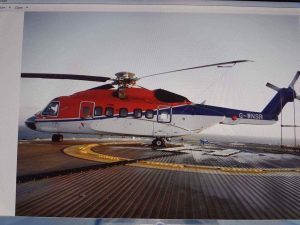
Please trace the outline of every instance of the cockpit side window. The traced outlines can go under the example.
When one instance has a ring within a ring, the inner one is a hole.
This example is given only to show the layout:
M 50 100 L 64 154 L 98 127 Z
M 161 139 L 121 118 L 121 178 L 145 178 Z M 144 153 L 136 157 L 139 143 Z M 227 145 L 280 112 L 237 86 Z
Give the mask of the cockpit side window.
M 51 116 L 57 116 L 59 107 L 59 102 L 50 102 L 47 107 L 43 110 L 42 115 Z

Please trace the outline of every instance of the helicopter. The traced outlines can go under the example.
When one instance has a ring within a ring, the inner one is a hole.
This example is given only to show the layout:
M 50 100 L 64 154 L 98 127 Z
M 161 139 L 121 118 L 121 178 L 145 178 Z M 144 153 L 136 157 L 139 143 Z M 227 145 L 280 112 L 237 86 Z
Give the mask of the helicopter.
M 52 133 L 52 142 L 63 142 L 63 133 L 107 135 L 133 136 L 150 137 L 154 138 L 151 145 L 154 149 L 166 147 L 166 141 L 173 137 L 179 137 L 199 133 L 208 128 L 217 124 L 235 125 L 240 124 L 265 125 L 272 125 L 278 121 L 278 116 L 285 105 L 295 99 L 300 100 L 300 96 L 295 91 L 294 86 L 300 75 L 300 71 L 298 71 L 287 88 L 281 88 L 269 83 L 265 85 L 277 92 L 271 100 L 261 112 L 257 112 L 207 105 L 204 102 L 200 104 L 193 103 L 185 97 L 175 93 L 162 89 L 149 90 L 136 84 L 139 80 L 151 77 L 183 71 L 203 68 L 208 67 L 231 67 L 237 64 L 252 61 L 250 60 L 237 60 L 198 66 L 158 73 L 137 77 L 133 72 L 119 72 L 115 74 L 116 78 L 97 76 L 66 74 L 38 73 L 21 73 L 21 78 L 63 79 L 83 81 L 105 82 L 109 81 L 109 83 L 86 90 L 77 92 L 68 96 L 62 96 L 54 98 L 45 108 L 25 121 L 26 126 L 32 130 Z

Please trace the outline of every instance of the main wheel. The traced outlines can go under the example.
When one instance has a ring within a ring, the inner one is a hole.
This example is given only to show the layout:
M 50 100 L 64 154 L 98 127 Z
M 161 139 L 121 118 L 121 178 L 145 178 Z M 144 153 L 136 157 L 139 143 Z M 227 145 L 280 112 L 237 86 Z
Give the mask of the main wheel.
M 157 138 L 153 140 L 152 143 L 152 148 L 154 149 L 163 148 L 161 147 L 166 147 L 165 142 L 163 138 Z
M 59 133 L 58 138 L 58 142 L 62 142 L 63 140 L 63 135 L 60 135 Z
M 63 135 L 57 134 L 53 134 L 52 137 L 52 142 L 62 142 L 63 140 Z
M 159 139 L 157 139 L 155 143 L 158 147 L 161 147 L 162 145 L 162 141 Z

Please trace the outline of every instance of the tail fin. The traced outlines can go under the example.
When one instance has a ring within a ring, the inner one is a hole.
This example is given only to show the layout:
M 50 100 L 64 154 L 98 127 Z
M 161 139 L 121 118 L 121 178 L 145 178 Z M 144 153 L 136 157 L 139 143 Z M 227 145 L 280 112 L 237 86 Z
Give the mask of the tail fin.
M 295 98 L 296 99 L 300 100 L 300 96 L 298 95 L 297 94 L 294 88 L 294 86 L 300 75 L 300 71 L 298 71 L 291 82 L 288 88 L 279 88 L 273 84 L 267 83 L 266 86 L 276 91 L 277 91 L 277 93 L 264 109 L 262 111 L 263 114 L 271 114 L 275 116 L 273 117 L 277 117 L 280 113 L 283 108 L 288 102 L 293 102 Z

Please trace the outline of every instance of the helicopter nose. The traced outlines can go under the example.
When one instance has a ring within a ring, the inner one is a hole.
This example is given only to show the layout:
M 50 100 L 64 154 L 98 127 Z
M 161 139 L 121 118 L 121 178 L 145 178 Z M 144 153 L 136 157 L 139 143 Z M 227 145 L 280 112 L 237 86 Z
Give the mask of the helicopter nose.
M 25 121 L 26 126 L 31 129 L 34 130 L 36 130 L 35 120 L 36 118 L 37 117 L 33 116 L 29 118 Z

